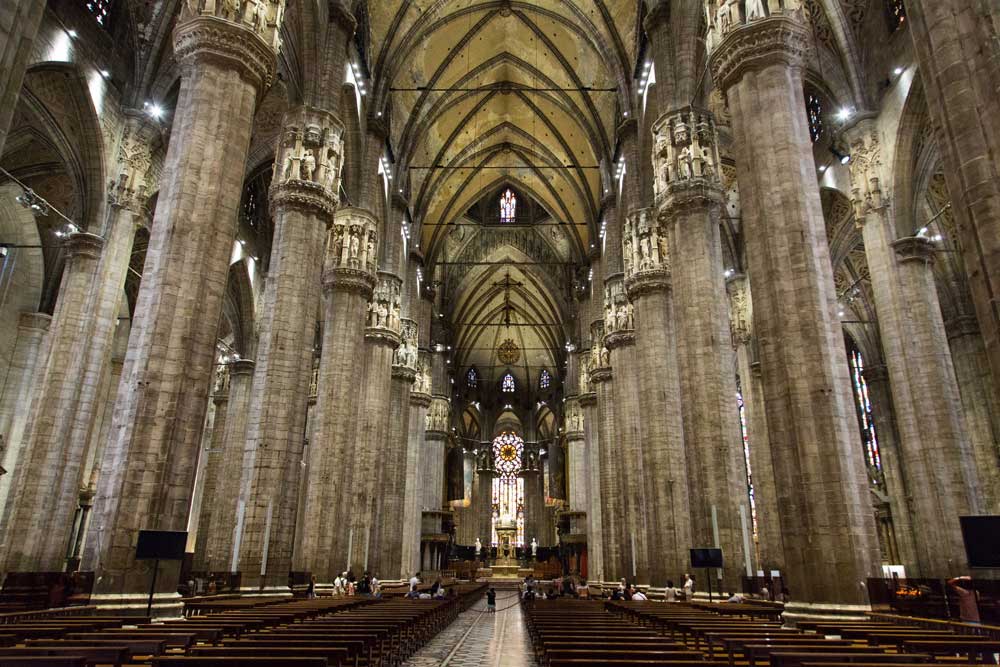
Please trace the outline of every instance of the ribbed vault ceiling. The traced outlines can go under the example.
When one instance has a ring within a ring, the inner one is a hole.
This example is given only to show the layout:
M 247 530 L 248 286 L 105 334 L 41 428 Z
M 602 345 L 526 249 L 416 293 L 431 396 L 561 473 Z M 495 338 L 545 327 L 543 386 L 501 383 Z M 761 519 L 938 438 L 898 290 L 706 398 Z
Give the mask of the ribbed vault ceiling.
M 376 99 L 387 101 L 396 164 L 407 171 L 399 176 L 408 188 L 411 212 L 418 225 L 420 246 L 431 265 L 453 261 L 476 244 L 476 236 L 497 233 L 497 229 L 480 228 L 465 215 L 471 206 L 508 184 L 536 201 L 549 216 L 526 231 L 537 236 L 536 242 L 501 244 L 479 238 L 479 245 L 489 248 L 474 259 L 497 264 L 464 266 L 448 289 L 460 366 L 477 365 L 488 382 L 503 374 L 495 354 L 496 344 L 509 337 L 526 351 L 515 369 L 519 382 L 535 382 L 542 366 L 553 372 L 566 334 L 556 325 L 565 323 L 571 264 L 581 262 L 600 225 L 600 200 L 613 157 L 616 125 L 621 118 L 635 60 L 639 0 L 413 0 L 369 3 L 372 67 Z M 519 327 L 496 327 L 503 317 L 504 292 L 492 285 L 509 273 L 511 280 L 522 284 L 509 295 Z

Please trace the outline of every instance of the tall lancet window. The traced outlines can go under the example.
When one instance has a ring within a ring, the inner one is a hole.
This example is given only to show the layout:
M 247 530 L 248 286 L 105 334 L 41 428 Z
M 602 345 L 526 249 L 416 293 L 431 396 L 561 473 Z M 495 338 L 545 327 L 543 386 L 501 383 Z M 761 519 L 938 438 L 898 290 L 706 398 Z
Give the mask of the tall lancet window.
M 864 360 L 860 351 L 855 348 L 851 347 L 849 351 L 852 378 L 859 420 L 866 458 L 866 462 L 870 472 L 870 476 L 877 484 L 881 477 L 881 458 L 867 382 L 864 377 Z
M 823 111 L 822 103 L 818 95 L 813 92 L 807 92 L 806 97 L 806 106 L 811 139 L 815 143 L 822 136 L 824 129 L 822 117 Z
M 755 545 L 758 541 L 758 522 L 755 492 L 753 480 L 750 456 L 750 441 L 749 443 L 746 409 L 741 387 L 741 378 L 737 375 L 737 391 L 736 396 L 746 474 L 747 489 L 752 523 L 752 531 Z
M 551 383 L 551 377 L 549 373 L 546 369 L 543 369 L 540 374 L 539 381 L 539 388 L 544 390 L 549 388 Z
M 478 383 L 478 374 L 475 368 L 469 368 L 467 375 L 467 386 L 470 388 L 476 388 Z
M 524 479 L 517 474 L 521 471 L 523 456 L 523 439 L 512 432 L 503 432 L 493 440 L 493 451 L 495 474 L 492 483 L 492 532 L 491 541 L 494 546 L 498 545 L 497 525 L 504 526 L 516 525 L 515 545 L 524 546 Z
M 499 202 L 500 215 L 499 219 L 501 223 L 511 223 L 515 222 L 517 201 L 516 196 L 509 187 L 501 196 Z
M 890 34 L 894 33 L 905 25 L 906 21 L 906 10 L 904 0 L 884 0 L 885 4 L 886 18 Z
M 501 387 L 502 393 L 514 393 L 516 389 L 515 382 L 514 378 L 512 374 L 507 372 L 502 379 Z

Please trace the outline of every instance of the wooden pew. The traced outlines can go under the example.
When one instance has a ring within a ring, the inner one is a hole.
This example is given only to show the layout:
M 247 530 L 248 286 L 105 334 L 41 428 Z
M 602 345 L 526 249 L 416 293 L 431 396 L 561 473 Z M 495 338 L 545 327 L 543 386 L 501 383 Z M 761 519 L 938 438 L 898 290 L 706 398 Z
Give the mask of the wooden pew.
M 874 653 L 861 651 L 851 652 L 841 650 L 836 652 L 785 652 L 781 651 L 770 653 L 769 659 L 771 667 L 801 667 L 805 663 L 820 665 L 827 663 L 850 663 L 857 662 L 882 664 L 890 667 L 894 664 L 899 663 L 913 664 L 930 662 L 930 656 L 923 654 Z
M 129 659 L 134 659 L 138 656 L 151 656 L 163 654 L 166 650 L 166 642 L 161 639 L 139 639 L 117 640 L 101 639 L 99 635 L 92 639 L 60 639 L 52 640 L 46 639 L 25 641 L 25 647 L 43 647 L 68 648 L 89 646 L 106 647 L 121 647 L 127 650 Z
M 326 659 L 318 657 L 245 657 L 194 656 L 168 656 L 153 658 L 151 667 L 329 667 Z
M 49 656 L 85 657 L 87 664 L 113 665 L 115 667 L 120 667 L 128 658 L 128 650 L 122 646 L 78 646 L 61 648 L 38 646 L 26 647 L 6 647 L 0 648 L 0 665 L 4 664 L 8 657 Z
M 86 667 L 88 663 L 85 657 L 81 656 L 9 656 L 4 658 L 1 664 L 5 667 Z
M 910 639 L 903 642 L 904 651 L 927 653 L 933 655 L 967 655 L 969 663 L 979 661 L 995 665 L 993 655 L 1000 652 L 1000 641 L 986 638 L 960 637 L 949 638 Z

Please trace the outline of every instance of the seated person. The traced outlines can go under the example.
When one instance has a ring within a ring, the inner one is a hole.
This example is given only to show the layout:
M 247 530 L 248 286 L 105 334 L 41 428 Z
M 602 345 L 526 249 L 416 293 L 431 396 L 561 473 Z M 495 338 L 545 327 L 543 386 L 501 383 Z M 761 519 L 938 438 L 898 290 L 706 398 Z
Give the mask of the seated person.
M 631 598 L 632 601 L 647 601 L 648 597 L 638 588 L 635 588 Z
M 744 597 L 739 593 L 734 593 L 728 597 L 727 602 L 732 603 L 740 603 L 744 602 Z

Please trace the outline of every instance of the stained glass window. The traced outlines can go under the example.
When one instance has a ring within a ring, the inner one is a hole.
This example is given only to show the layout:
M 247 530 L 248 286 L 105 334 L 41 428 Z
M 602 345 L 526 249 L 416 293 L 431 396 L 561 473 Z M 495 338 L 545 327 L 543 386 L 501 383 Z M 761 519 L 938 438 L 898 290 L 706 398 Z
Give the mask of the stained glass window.
M 501 389 L 503 393 L 514 393 L 516 389 L 515 382 L 514 378 L 510 372 L 504 375 L 502 380 Z
M 551 377 L 548 371 L 544 369 L 540 372 L 539 383 L 539 388 L 544 390 L 549 388 L 551 381 Z
M 906 12 L 904 0 L 885 0 L 886 17 L 890 34 L 894 33 L 905 25 L 906 19 Z
M 512 190 L 508 188 L 501 197 L 499 202 L 500 212 L 500 223 L 511 223 L 515 221 L 516 209 L 517 202 L 516 197 Z
M 811 92 L 806 94 L 806 105 L 811 139 L 815 143 L 822 136 L 824 128 L 822 118 L 822 104 L 820 98 L 814 93 Z
M 864 377 L 864 360 L 862 354 L 856 349 L 850 349 L 850 356 L 851 370 L 860 426 L 865 450 L 866 462 L 872 474 L 872 478 L 877 481 L 880 477 L 881 469 L 881 459 L 867 383 Z
M 503 525 L 515 524 L 517 529 L 515 541 L 516 546 L 524 546 L 524 479 L 518 476 L 522 466 L 524 449 L 523 439 L 512 432 L 503 432 L 494 439 L 493 444 L 494 463 L 496 472 L 492 481 L 492 545 L 497 546 L 499 541 L 496 529 L 498 524 Z
M 467 373 L 467 387 L 473 388 L 477 387 L 478 381 L 478 374 L 475 368 L 470 368 Z
M 737 394 L 736 394 L 740 426 L 743 452 L 746 470 L 746 478 L 750 509 L 751 513 L 753 537 L 755 544 L 758 542 L 758 521 L 756 507 L 755 489 L 753 484 L 751 463 L 750 460 L 750 447 L 745 404 L 741 390 L 740 379 L 741 378 L 737 377 Z
M 108 23 L 111 7 L 113 0 L 85 0 L 84 4 L 88 10 L 92 13 L 99 24 L 106 27 Z

